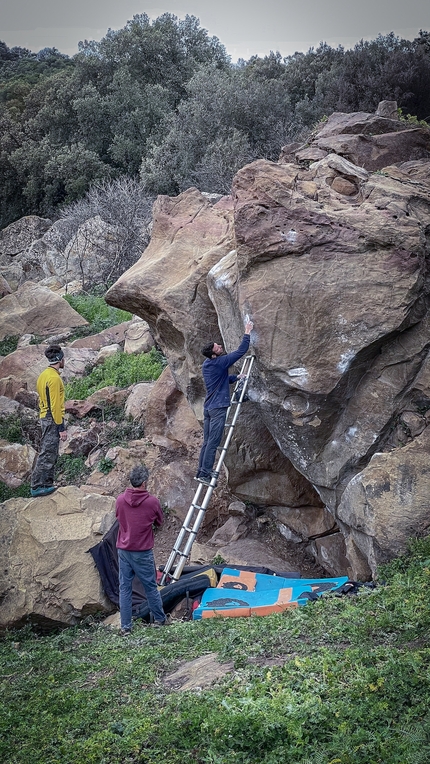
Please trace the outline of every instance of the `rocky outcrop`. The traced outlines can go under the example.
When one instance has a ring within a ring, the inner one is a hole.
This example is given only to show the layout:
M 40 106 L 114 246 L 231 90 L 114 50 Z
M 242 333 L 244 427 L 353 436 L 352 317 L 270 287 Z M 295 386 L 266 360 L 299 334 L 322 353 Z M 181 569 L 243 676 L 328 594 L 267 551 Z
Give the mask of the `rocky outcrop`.
M 0 359 L 0 390 L 4 388 L 4 395 L 8 395 L 8 389 L 15 390 L 13 385 L 11 389 L 6 382 L 11 378 L 19 379 L 20 386 L 26 388 L 30 391 L 35 391 L 38 376 L 47 367 L 47 360 L 44 354 L 47 345 L 32 345 L 20 349 Z M 90 366 L 94 366 L 98 354 L 94 351 L 82 348 L 71 348 L 64 346 L 65 366 L 61 376 L 66 383 L 73 377 L 83 377 Z
M 12 223 L 0 232 L 0 271 L 10 286 L 12 291 L 16 290 L 18 286 L 28 280 L 39 281 L 52 273 L 39 258 L 29 255 L 34 242 L 40 241 L 51 228 L 52 224 L 50 220 L 33 216 L 27 216 Z
M 129 305 L 127 309 L 147 320 L 155 341 L 161 344 L 169 359 L 169 364 L 180 387 L 192 405 L 201 403 L 203 389 L 198 361 L 200 349 L 218 329 L 217 315 L 208 295 L 205 282 L 208 271 L 231 249 L 233 234 L 232 200 L 223 198 L 213 205 L 210 200 L 196 189 L 190 189 L 175 199 L 161 195 L 155 202 L 153 212 L 154 221 L 151 241 L 145 252 L 145 267 L 141 259 L 127 273 L 126 279 L 121 278 L 107 294 L 108 301 Z
M 15 257 L 23 253 L 31 244 L 35 240 L 40 238 L 52 225 L 52 221 L 32 215 L 23 218 L 10 224 L 0 232 L 0 257 Z
M 96 612 L 110 613 L 114 608 L 103 592 L 99 575 L 88 549 L 96 544 L 114 522 L 114 498 L 87 493 L 74 486 L 59 489 L 48 497 L 33 499 L 12 499 L 2 504 L 0 516 L 0 533 L 2 540 L 0 551 L 0 629 L 20 627 L 28 621 L 47 626 L 54 623 L 68 625 L 76 624 L 81 618 Z
M 79 291 L 91 284 L 106 283 L 112 280 L 111 272 L 118 270 L 124 257 L 124 248 L 123 233 L 96 215 L 84 221 L 77 227 L 70 220 L 60 219 L 54 222 L 35 216 L 28 216 L 16 221 L 0 232 L 0 274 L 11 292 L 28 281 L 37 281 L 51 290 L 59 293 Z
M 428 534 L 430 530 L 429 495 L 429 478 L 430 428 L 427 427 L 421 435 L 404 446 L 386 453 L 377 453 L 372 456 L 368 465 L 349 482 L 344 492 L 337 511 L 338 520 L 345 533 L 347 554 L 357 569 L 363 568 L 363 558 L 369 563 L 374 575 L 378 565 L 405 551 L 405 540 L 418 534 Z
M 393 447 L 391 433 L 404 412 L 419 416 L 430 408 L 430 390 L 427 370 L 429 347 L 428 276 L 430 200 L 430 132 L 383 115 L 332 115 L 310 146 L 327 153 L 317 161 L 276 163 L 259 160 L 241 169 L 234 178 L 232 196 L 213 205 L 194 188 L 174 199 L 160 196 L 155 205 L 152 241 L 141 260 L 119 279 L 105 297 L 110 304 L 127 309 L 147 320 L 155 339 L 167 355 L 176 382 L 200 419 L 202 414 L 201 347 L 209 337 L 231 349 L 239 344 L 246 314 L 254 320 L 252 343 L 256 359 L 243 426 L 226 462 L 232 485 L 240 497 L 272 505 L 325 507 L 336 524 L 336 540 L 322 546 L 328 569 L 343 557 L 353 576 L 370 577 L 375 571 L 371 524 L 363 528 L 346 500 L 346 489 L 378 454 Z M 404 547 L 408 536 L 419 531 L 421 520 L 413 524 L 396 525 L 397 548 L 387 546 L 387 556 Z M 367 150 L 361 154 L 351 150 L 350 139 L 363 140 Z M 394 502 L 406 488 L 391 493 Z
M 337 112 L 333 113 L 317 131 L 309 145 L 290 144 L 282 150 L 280 162 L 296 161 L 303 164 L 319 160 L 333 153 L 344 158 L 358 167 L 370 171 L 377 171 L 393 163 L 422 159 L 430 159 L 430 133 L 427 128 L 417 124 L 413 126 L 398 117 L 396 101 L 383 101 L 379 106 L 375 114 L 360 112 L 346 114 Z
M 89 323 L 71 307 L 68 302 L 54 293 L 49 289 L 27 280 L 15 293 L 5 295 L 0 301 L 0 339 L 10 336 L 23 335 L 30 332 L 34 334 L 45 335 L 62 327 L 77 327 L 86 325 Z
M 23 445 L 19 443 L 10 443 L 4 440 L 0 440 L 0 481 L 4 482 L 8 487 L 15 488 L 19 486 L 28 479 L 36 456 L 36 451 L 28 444 Z

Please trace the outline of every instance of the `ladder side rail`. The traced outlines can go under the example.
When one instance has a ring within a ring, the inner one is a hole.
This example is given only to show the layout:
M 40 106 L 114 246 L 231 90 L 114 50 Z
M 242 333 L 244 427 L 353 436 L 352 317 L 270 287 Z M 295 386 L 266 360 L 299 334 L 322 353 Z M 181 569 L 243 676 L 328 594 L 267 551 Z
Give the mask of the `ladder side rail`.
M 204 485 L 199 485 L 195 492 L 194 497 L 181 528 L 176 539 L 174 546 L 166 564 L 164 567 L 163 573 L 160 584 L 164 585 L 165 580 L 169 574 L 171 568 L 174 564 L 181 543 L 191 521 L 196 509 L 200 507 L 196 503 Z
M 181 558 L 176 567 L 174 573 L 171 577 L 176 582 L 179 578 L 185 565 L 185 563 L 189 555 L 196 536 L 202 522 L 212 494 L 215 486 L 210 485 L 207 489 L 206 493 L 192 528 L 189 532 L 189 535 L 183 550 L 180 554 Z
M 195 517 L 193 523 L 195 524 L 191 525 L 192 518 L 195 511 L 201 509 L 200 505 L 192 504 L 190 508 L 175 542 L 172 552 L 166 565 L 164 569 L 166 573 L 169 571 L 171 566 L 174 562 L 174 558 L 176 554 L 180 554 L 180 546 L 184 537 L 186 533 L 191 533 L 195 526 L 196 519 Z M 196 517 L 199 515 L 197 513 Z

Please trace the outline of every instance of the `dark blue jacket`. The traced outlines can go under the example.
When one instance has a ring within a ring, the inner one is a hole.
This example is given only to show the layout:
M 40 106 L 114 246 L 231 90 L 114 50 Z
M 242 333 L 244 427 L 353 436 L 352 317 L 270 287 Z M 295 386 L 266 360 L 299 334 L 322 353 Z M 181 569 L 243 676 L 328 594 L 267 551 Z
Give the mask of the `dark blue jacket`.
M 230 395 L 229 384 L 237 381 L 237 375 L 228 375 L 228 369 L 232 365 L 246 353 L 249 347 L 250 341 L 250 336 L 245 334 L 238 349 L 228 354 L 205 360 L 202 366 L 203 377 L 206 387 L 207 393 L 204 404 L 205 410 L 226 407 L 230 406 Z

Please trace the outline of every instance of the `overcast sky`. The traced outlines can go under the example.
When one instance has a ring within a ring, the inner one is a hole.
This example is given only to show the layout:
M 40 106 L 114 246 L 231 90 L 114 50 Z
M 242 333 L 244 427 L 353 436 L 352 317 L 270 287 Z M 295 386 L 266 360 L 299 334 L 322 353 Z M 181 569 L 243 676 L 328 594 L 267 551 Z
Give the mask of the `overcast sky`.
M 99 40 L 105 35 L 108 28 L 119 29 L 137 13 L 147 13 L 152 20 L 167 11 L 183 19 L 187 13 L 200 19 L 201 26 L 223 43 L 234 62 L 240 57 L 247 60 L 254 54 L 262 56 L 273 50 L 287 56 L 297 50 L 306 51 L 323 40 L 335 47 L 340 44 L 348 48 L 361 39 L 374 39 L 378 33 L 393 32 L 408 39 L 413 39 L 421 28 L 430 32 L 430 0 L 259 0 L 159 0 L 47 0 L 0 0 L 0 38 L 10 47 L 16 45 L 37 51 L 44 47 L 55 47 L 71 56 L 76 52 L 79 39 Z

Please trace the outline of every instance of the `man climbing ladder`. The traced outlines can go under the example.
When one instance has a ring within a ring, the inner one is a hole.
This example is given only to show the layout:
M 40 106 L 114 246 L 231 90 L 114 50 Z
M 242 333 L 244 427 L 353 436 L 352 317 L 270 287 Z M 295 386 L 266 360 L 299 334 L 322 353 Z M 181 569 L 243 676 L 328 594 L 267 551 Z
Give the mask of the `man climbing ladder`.
M 199 484 L 175 544 L 163 572 L 161 586 L 173 581 L 178 581 L 188 557 L 207 508 L 232 437 L 237 418 L 243 401 L 247 399 L 246 391 L 255 356 L 250 355 L 245 357 L 240 374 L 232 378 L 228 373 L 228 368 L 234 361 L 229 363 L 224 370 L 223 379 L 228 391 L 229 380 L 236 383 L 231 399 L 227 397 L 228 405 L 221 407 L 223 411 L 223 427 L 227 431 L 215 471 L 212 471 L 216 450 L 222 440 L 223 428 L 216 439 L 217 443 L 211 454 L 210 476 L 207 481 L 198 478 Z M 253 327 L 252 322 L 247 321 L 245 328 L 245 336 L 237 351 L 223 357 L 229 359 L 233 356 L 240 358 L 246 350 L 237 355 L 244 345 L 249 348 L 249 334 Z M 205 447 L 204 443 L 200 459 L 206 458 Z M 212 351 L 217 343 L 213 343 L 207 348 Z M 174 565 L 176 570 L 171 572 Z
M 207 485 L 210 485 L 213 465 L 215 460 L 216 451 L 221 441 L 226 419 L 226 415 L 230 404 L 229 384 L 235 383 L 242 375 L 228 375 L 229 368 L 247 352 L 250 344 L 250 334 L 253 328 L 253 323 L 247 319 L 245 326 L 245 332 L 241 343 L 236 351 L 225 355 L 223 345 L 213 342 L 201 350 L 206 359 L 201 367 L 206 388 L 206 395 L 204 405 L 204 440 L 201 450 L 197 475 L 196 479 Z

